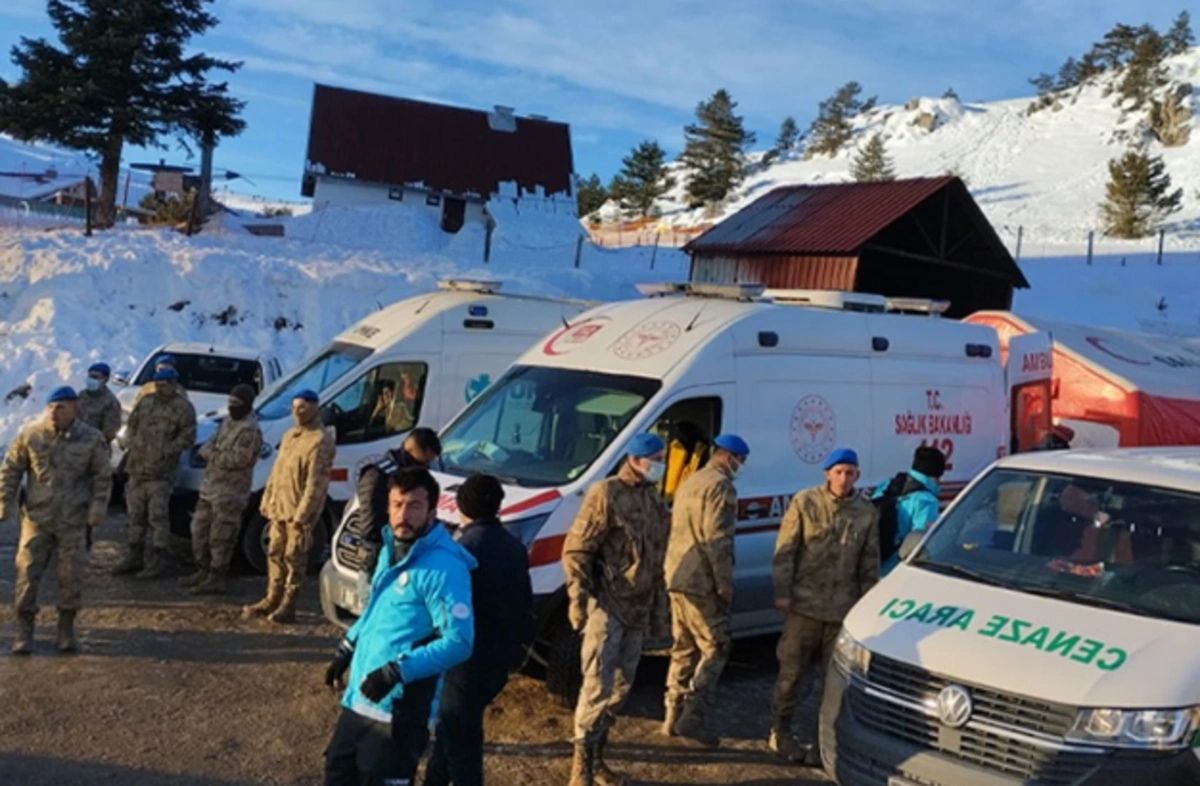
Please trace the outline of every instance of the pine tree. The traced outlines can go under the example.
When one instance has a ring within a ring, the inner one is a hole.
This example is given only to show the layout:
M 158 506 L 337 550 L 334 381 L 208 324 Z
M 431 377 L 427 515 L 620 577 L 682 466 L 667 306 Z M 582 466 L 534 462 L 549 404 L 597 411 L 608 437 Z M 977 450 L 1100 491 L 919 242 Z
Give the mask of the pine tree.
M 1037 76 L 1028 80 L 1031 85 L 1035 87 L 1039 96 L 1044 96 L 1049 95 L 1057 90 L 1057 82 L 1053 75 L 1046 73 L 1041 73 Z
M 685 126 L 685 148 L 680 159 L 689 171 L 687 189 L 690 206 L 697 207 L 722 201 L 745 177 L 745 152 L 755 142 L 755 135 L 745 130 L 742 116 L 734 114 L 737 104 L 726 90 L 718 89 L 710 99 L 699 104 L 696 111 L 697 122 Z
M 592 174 L 588 179 L 579 178 L 576 185 L 577 201 L 577 215 L 582 218 L 591 215 L 600 209 L 609 198 L 608 192 L 597 174 Z
M 1137 45 L 1139 39 L 1145 31 L 1146 26 L 1137 28 L 1124 24 L 1117 24 L 1106 34 L 1101 42 L 1094 45 L 1091 53 L 1097 63 L 1105 69 L 1109 70 L 1121 67 L 1131 58 Z
M 1148 123 L 1157 140 L 1165 147 L 1177 147 L 1185 145 L 1189 141 L 1192 115 L 1190 107 L 1184 105 L 1180 90 L 1172 90 L 1161 101 L 1152 99 L 1148 117 Z
M 1165 37 L 1167 55 L 1173 56 L 1185 53 L 1195 44 L 1195 37 L 1190 22 L 1190 13 L 1184 9 L 1177 17 Z
M 792 151 L 796 146 L 799 140 L 800 134 L 798 127 L 794 118 L 789 116 L 784 119 L 781 125 L 774 149 L 778 154 Z
M 1139 238 L 1151 235 L 1158 230 L 1165 218 L 1181 208 L 1183 189 L 1171 190 L 1171 180 L 1161 157 L 1150 157 L 1145 152 L 1129 151 L 1119 160 L 1115 159 L 1109 162 L 1110 179 L 1106 187 L 1106 200 L 1101 206 L 1105 235 L 1123 238 Z
M 860 102 L 858 97 L 862 89 L 858 82 L 852 81 L 842 86 L 833 96 L 820 103 L 818 115 L 811 126 L 809 134 L 810 141 L 806 149 L 806 159 L 821 154 L 833 156 L 852 138 L 852 128 L 850 119 L 866 110 L 866 104 Z M 867 102 L 873 107 L 875 99 L 873 98 Z
M 957 101 L 959 100 L 959 96 L 953 88 L 954 87 L 949 87 L 943 95 L 943 99 L 951 99 Z
M 1166 41 L 1152 28 L 1145 26 L 1139 30 L 1139 37 L 1134 49 L 1133 54 L 1126 67 L 1124 77 L 1118 87 L 1122 102 L 1131 102 L 1133 109 L 1141 108 L 1152 96 L 1157 89 L 1167 83 L 1167 75 L 1163 61 L 1166 51 Z
M 98 225 L 110 225 L 114 222 L 120 160 L 125 145 L 160 146 L 164 137 L 176 135 L 202 141 L 239 134 L 246 125 L 238 116 L 245 104 L 230 96 L 226 82 L 209 82 L 210 71 L 234 72 L 241 65 L 192 51 L 191 40 L 215 26 L 218 20 L 205 10 L 212 0 L 48 0 L 48 12 L 62 48 L 43 39 L 23 39 L 12 51 L 12 61 L 23 72 L 20 81 L 12 84 L 0 80 L 0 130 L 22 140 L 45 140 L 71 149 L 95 152 L 100 158 L 100 187 L 96 212 Z
M 1056 80 L 1056 90 L 1061 91 L 1068 90 L 1079 85 L 1081 81 L 1080 74 L 1081 67 L 1079 61 L 1073 57 L 1069 57 L 1060 68 Z
M 875 133 L 852 162 L 850 172 L 852 177 L 859 182 L 885 182 L 895 180 L 896 176 L 891 160 L 887 155 L 883 139 L 881 134 Z
M 643 217 L 650 215 L 655 202 L 675 185 L 674 179 L 668 176 L 665 161 L 665 152 L 656 141 L 648 140 L 639 144 L 622 161 L 622 170 L 613 178 L 609 191 L 610 197 L 616 200 L 623 211 L 630 216 Z

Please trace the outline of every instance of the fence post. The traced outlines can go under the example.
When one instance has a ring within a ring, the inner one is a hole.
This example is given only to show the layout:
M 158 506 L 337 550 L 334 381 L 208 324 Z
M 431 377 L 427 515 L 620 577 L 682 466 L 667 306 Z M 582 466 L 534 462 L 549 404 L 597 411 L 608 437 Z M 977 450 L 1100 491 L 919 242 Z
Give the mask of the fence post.
M 1088 265 L 1092 264 L 1093 255 L 1093 251 L 1094 231 L 1089 231 L 1088 236 L 1087 263 Z
M 581 235 L 577 237 L 574 261 L 574 267 L 579 268 L 581 264 L 581 257 L 584 237 Z
M 1165 229 L 1160 228 L 1159 233 L 1157 249 L 1157 264 L 1162 265 L 1163 254 L 1165 233 Z
M 483 260 L 485 264 L 489 263 L 492 237 L 494 226 L 493 222 L 489 220 L 485 228 L 484 258 Z
M 1018 229 L 1014 259 L 1018 262 L 1020 260 L 1023 236 L 1023 225 L 1019 225 Z
M 92 205 L 91 182 L 90 177 L 85 175 L 84 181 L 85 201 L 85 236 L 92 237 Z
M 655 266 L 655 261 L 657 252 L 659 245 L 661 234 L 656 234 L 655 238 L 655 242 L 653 246 L 652 253 L 650 260 L 650 270 L 654 270 Z

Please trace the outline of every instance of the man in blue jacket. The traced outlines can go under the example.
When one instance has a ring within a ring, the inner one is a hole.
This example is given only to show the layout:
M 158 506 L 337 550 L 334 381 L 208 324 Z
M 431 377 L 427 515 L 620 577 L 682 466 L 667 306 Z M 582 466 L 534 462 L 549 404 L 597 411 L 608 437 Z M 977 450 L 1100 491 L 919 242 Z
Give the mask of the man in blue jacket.
M 346 686 L 342 701 L 343 710 L 326 752 L 326 786 L 410 786 L 427 743 L 443 674 L 470 657 L 475 636 L 470 573 L 477 563 L 436 521 L 436 505 L 441 489 L 424 468 L 407 468 L 389 478 L 388 508 L 389 521 L 366 609 L 342 641 L 324 679 L 333 690 Z
M 939 515 L 939 482 L 945 471 L 946 457 L 939 449 L 929 446 L 920 446 L 915 451 L 911 470 L 898 475 L 887 484 L 882 485 L 875 491 L 873 498 L 880 507 L 880 549 L 882 558 L 881 577 L 891 571 L 899 563 L 899 546 L 911 532 L 923 532 L 936 521 Z M 893 516 L 895 525 L 890 543 L 881 542 L 888 538 L 884 522 L 887 515 Z M 882 507 L 888 504 L 894 505 L 894 512 L 887 514 Z

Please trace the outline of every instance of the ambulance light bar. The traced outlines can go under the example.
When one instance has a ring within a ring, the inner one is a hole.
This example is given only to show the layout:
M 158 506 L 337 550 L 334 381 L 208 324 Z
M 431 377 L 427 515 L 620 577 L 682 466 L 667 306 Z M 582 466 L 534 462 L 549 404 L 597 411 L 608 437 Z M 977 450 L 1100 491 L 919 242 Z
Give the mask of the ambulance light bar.
M 502 288 L 503 282 L 496 280 L 464 278 L 448 278 L 437 281 L 438 289 L 445 291 L 474 292 L 493 294 Z
M 932 316 L 941 316 L 948 310 L 951 304 L 950 300 L 900 297 L 891 297 L 887 299 L 887 311 L 897 312 L 918 313 L 928 314 Z
M 642 283 L 635 286 L 643 296 L 651 297 L 678 294 L 719 299 L 745 301 L 759 299 L 767 289 L 764 285 L 751 283 L 737 284 L 724 284 L 677 282 L 664 282 L 660 283 Z

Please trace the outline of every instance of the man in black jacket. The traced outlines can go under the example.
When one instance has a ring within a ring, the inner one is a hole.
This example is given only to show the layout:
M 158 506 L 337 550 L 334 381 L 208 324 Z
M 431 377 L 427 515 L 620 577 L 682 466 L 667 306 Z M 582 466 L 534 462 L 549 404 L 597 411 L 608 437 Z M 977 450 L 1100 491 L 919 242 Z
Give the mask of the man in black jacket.
M 473 652 L 469 660 L 448 672 L 441 692 L 435 744 L 426 769 L 424 786 L 483 786 L 483 717 L 486 708 L 503 689 L 511 671 L 521 666 L 534 636 L 532 593 L 525 547 L 505 530 L 497 518 L 505 492 L 496 478 L 486 475 L 472 475 L 458 488 L 457 501 L 461 522 L 455 535 L 457 541 L 473 555 L 479 565 L 472 573 L 472 599 L 476 626 Z
M 356 491 L 359 505 L 354 529 L 363 539 L 370 549 L 362 567 L 368 582 L 373 573 L 382 541 L 382 531 L 388 524 L 388 479 L 394 472 L 411 467 L 427 468 L 439 458 L 442 450 L 439 438 L 433 429 L 423 427 L 411 430 L 399 448 L 387 451 L 382 460 L 363 469 L 358 479 Z

